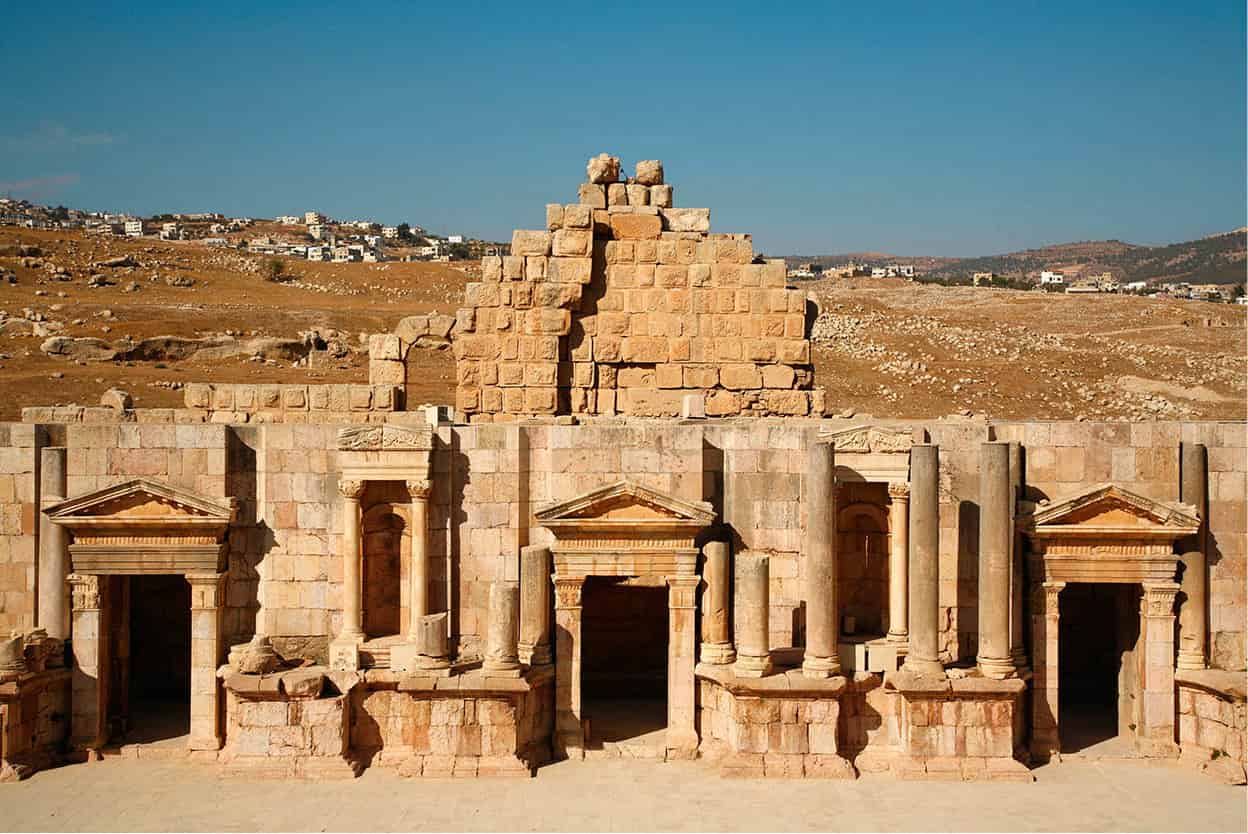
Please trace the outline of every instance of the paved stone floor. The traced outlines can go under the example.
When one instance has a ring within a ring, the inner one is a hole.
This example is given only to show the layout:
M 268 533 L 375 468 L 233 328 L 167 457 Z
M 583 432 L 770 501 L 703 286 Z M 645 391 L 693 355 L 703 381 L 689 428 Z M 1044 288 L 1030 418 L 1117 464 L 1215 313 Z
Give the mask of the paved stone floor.
M 525 831 L 550 830 L 770 830 L 1247 831 L 1246 792 L 1175 767 L 1131 762 L 1069 762 L 1038 769 L 1036 784 L 902 782 L 879 776 L 848 782 L 723 780 L 704 764 L 613 760 L 553 765 L 532 780 L 406 780 L 376 768 L 353 783 L 252 782 L 220 778 L 201 765 L 110 758 L 102 763 L 58 768 L 17 784 L 0 785 L 0 830 L 279 830 L 506 830 Z

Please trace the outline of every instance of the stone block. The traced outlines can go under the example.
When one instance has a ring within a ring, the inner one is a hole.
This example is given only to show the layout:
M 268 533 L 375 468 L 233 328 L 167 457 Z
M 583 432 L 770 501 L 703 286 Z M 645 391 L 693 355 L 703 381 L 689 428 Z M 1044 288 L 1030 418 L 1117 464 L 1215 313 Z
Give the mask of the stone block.
M 660 214 L 662 218 L 664 230 L 676 232 L 710 232 L 710 208 L 662 208 Z
M 610 218 L 610 225 L 612 234 L 616 240 L 656 240 L 660 237 L 662 230 L 662 224 L 660 218 L 652 215 L 634 214 L 612 214 Z M 657 248 L 654 252 L 653 260 L 657 262 Z M 638 255 L 638 261 L 642 262 L 642 256 L 639 250 Z
M 625 184 L 613 182 L 607 185 L 607 204 L 608 208 L 616 206 L 627 206 L 628 202 L 627 188 Z
M 369 358 L 375 360 L 399 360 L 403 359 L 401 341 L 399 336 L 394 334 L 372 334 L 369 339 Z
M 569 204 L 563 208 L 562 227 L 566 229 L 590 229 L 592 224 L 592 209 L 589 205 L 579 204 Z
M 661 160 L 641 160 L 636 163 L 634 181 L 642 186 L 656 186 L 664 183 L 664 170 Z
M 605 209 L 607 206 L 607 194 L 605 185 L 596 183 L 581 183 L 578 189 L 578 203 L 593 209 Z
M 589 257 L 592 249 L 592 234 L 589 230 L 561 229 L 553 234 L 552 252 L 555 257 L 569 257 L 580 258 Z
M 673 190 L 671 185 L 666 184 L 650 185 L 649 205 L 661 208 L 671 208 L 673 200 Z
M 562 227 L 563 215 L 564 209 L 562 204 L 546 204 L 546 221 L 547 229 L 553 231 Z
M 725 388 L 732 390 L 753 390 L 761 387 L 762 379 L 757 366 L 752 364 L 726 364 L 720 368 L 720 384 Z
M 401 361 L 383 361 L 375 360 L 369 362 L 369 381 L 371 385 L 404 385 L 406 376 L 406 364 Z M 313 408 L 317 408 L 314 403 Z
M 710 393 L 706 399 L 706 414 L 711 417 L 732 416 L 739 414 L 742 407 L 740 394 L 733 391 L 716 390 Z
M 514 230 L 511 251 L 511 256 L 550 255 L 551 233 L 547 231 Z
M 618 183 L 620 172 L 620 159 L 605 153 L 601 153 L 590 159 L 587 164 L 587 175 L 589 183 L 602 184 Z
M 649 197 L 649 189 L 647 186 L 638 184 L 630 184 L 626 186 L 627 200 L 629 206 L 644 206 L 648 205 Z
M 553 282 L 587 285 L 591 282 L 593 260 L 588 257 L 554 257 L 549 260 L 548 274 L 549 280 Z
M 522 280 L 524 276 L 525 257 L 521 255 L 513 254 L 502 258 L 502 278 L 505 280 Z

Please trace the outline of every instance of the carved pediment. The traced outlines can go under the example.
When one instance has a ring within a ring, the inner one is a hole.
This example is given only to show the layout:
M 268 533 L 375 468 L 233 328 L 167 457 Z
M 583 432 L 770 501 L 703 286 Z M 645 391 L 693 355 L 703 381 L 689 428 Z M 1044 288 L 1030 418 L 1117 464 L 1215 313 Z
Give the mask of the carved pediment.
M 1082 531 L 1088 533 L 1110 534 L 1115 530 L 1125 534 L 1155 532 L 1163 537 L 1175 538 L 1196 533 L 1201 522 L 1196 508 L 1190 505 L 1155 501 L 1113 484 L 1102 484 L 1055 503 L 1039 506 L 1028 516 L 1023 517 L 1022 522 L 1027 528 L 1038 534 Z
M 233 519 L 236 509 L 234 499 L 214 499 L 162 483 L 143 479 L 138 479 L 70 499 L 45 510 L 51 521 L 68 526 L 94 525 L 111 520 L 124 525 L 143 526 L 145 522 L 163 524 L 181 519 L 194 524 L 200 521 L 212 524 L 227 524 Z
M 913 443 L 913 431 L 908 428 L 885 427 L 870 425 L 862 425 L 839 430 L 820 432 L 819 440 L 833 443 L 838 453 L 908 453 Z
M 384 423 L 354 426 L 342 429 L 338 435 L 338 449 L 343 451 L 426 450 L 432 449 L 432 428 L 426 425 L 403 426 Z
M 591 521 L 616 522 L 623 524 L 652 524 L 669 525 L 674 522 L 689 522 L 698 526 L 706 526 L 714 520 L 714 511 L 707 502 L 692 502 L 659 492 L 628 480 L 624 480 L 600 488 L 567 501 L 550 505 L 537 511 L 534 517 L 542 524 L 553 529 L 552 524 L 563 527 L 581 525 Z

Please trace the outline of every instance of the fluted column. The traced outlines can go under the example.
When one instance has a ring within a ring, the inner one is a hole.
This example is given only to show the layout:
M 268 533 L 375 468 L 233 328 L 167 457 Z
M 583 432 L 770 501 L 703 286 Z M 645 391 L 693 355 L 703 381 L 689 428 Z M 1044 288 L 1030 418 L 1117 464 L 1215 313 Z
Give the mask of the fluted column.
M 581 700 L 581 648 L 582 592 L 585 576 L 569 577 L 553 576 L 555 596 L 555 659 L 556 663 L 555 686 L 556 701 L 555 726 L 555 747 L 557 752 L 567 758 L 579 759 L 584 757 L 584 737 Z
M 514 581 L 496 581 L 490 585 L 487 633 L 487 646 L 482 668 L 490 677 L 520 677 L 521 669 L 518 654 L 519 620 L 519 583 Z
M 1012 535 L 1010 520 L 1010 501 L 1011 491 L 1008 443 L 995 442 L 981 444 L 978 582 L 978 642 L 977 663 L 982 674 L 986 677 L 1001 679 L 1012 676 L 1016 670 L 1010 655 L 1010 586 Z
M 40 529 L 40 552 L 39 556 L 37 626 L 44 629 L 49 636 L 62 641 L 69 636 L 69 590 L 66 582 L 69 566 L 67 543 L 67 532 L 64 527 L 51 521 L 41 512 L 39 521 Z M 41 449 L 41 483 L 40 498 L 41 508 L 45 509 L 65 500 L 67 496 L 67 452 L 65 448 L 50 447 Z
M 730 613 L 730 570 L 729 545 L 727 541 L 708 541 L 703 547 L 704 559 L 703 577 L 706 584 L 703 599 L 703 631 L 700 655 L 701 662 L 715 664 L 729 664 L 735 661 L 736 654 L 732 643 Z
M 1180 501 L 1195 507 L 1199 515 L 1200 526 L 1197 534 L 1181 541 L 1181 560 L 1183 567 L 1181 578 L 1182 601 L 1179 610 L 1179 640 L 1177 668 L 1190 670 L 1206 668 L 1207 647 L 1207 557 L 1206 553 L 1208 500 L 1207 452 L 1204 444 L 1182 443 L 1180 449 Z
M 831 442 L 815 442 L 809 447 L 807 455 L 806 492 L 807 522 L 805 544 L 806 600 L 806 645 L 802 668 L 803 675 L 809 678 L 826 678 L 840 673 L 838 642 L 839 634 L 839 614 L 837 598 L 835 449 Z
M 944 677 L 945 673 L 939 658 L 939 448 L 932 444 L 917 444 L 911 447 L 911 492 L 909 593 L 910 613 L 909 617 L 910 643 L 904 666 L 905 670 L 917 674 Z
M 770 653 L 769 620 L 769 557 L 763 554 L 741 553 L 736 556 L 736 568 L 739 591 L 736 611 L 737 657 L 733 672 L 740 677 L 764 677 L 772 672 Z
M 550 642 L 550 627 L 552 553 L 549 547 L 541 545 L 529 545 L 521 548 L 520 576 L 521 592 L 519 653 L 521 661 L 534 666 L 549 665 L 552 661 Z
M 409 590 L 409 639 L 414 640 L 423 617 L 430 613 L 429 598 L 428 507 L 428 501 L 431 491 L 430 480 L 407 480 L 407 487 L 411 503 Z
M 887 489 L 890 497 L 889 518 L 890 552 L 889 561 L 889 627 L 887 638 L 889 642 L 904 645 L 909 641 L 908 616 L 909 517 L 910 488 L 908 483 L 890 482 Z
M 1009 461 L 1011 490 L 1010 505 L 1011 548 L 1010 603 L 1010 654 L 1018 676 L 1025 676 L 1029 669 L 1025 640 L 1024 604 L 1026 590 L 1025 563 L 1025 540 L 1022 532 L 1017 526 L 1018 503 L 1022 500 L 1024 492 L 1023 452 L 1021 443 L 1009 442 Z

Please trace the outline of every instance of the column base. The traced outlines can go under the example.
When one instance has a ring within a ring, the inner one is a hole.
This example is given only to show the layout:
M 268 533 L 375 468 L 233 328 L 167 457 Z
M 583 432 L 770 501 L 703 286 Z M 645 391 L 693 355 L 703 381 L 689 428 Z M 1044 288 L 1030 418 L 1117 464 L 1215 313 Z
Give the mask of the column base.
M 363 635 L 356 636 L 352 635 L 341 635 L 330 643 L 329 652 L 330 668 L 334 671 L 360 671 L 359 648 L 363 640 Z
M 1026 677 L 1031 671 L 1026 651 L 1020 647 L 1011 650 L 1011 660 L 1013 663 L 1018 677 Z
M 908 654 L 902 666 L 902 671 L 924 676 L 944 678 L 946 674 L 943 664 L 938 660 L 922 660 L 912 654 Z
M 803 660 L 801 670 L 804 677 L 814 679 L 826 679 L 840 674 L 841 666 L 839 657 L 824 657 L 806 656 Z
M 549 644 L 539 644 L 533 645 L 521 643 L 518 646 L 518 654 L 521 663 L 531 666 L 545 666 L 554 662 Z
M 523 670 L 519 661 L 501 661 L 486 659 L 482 665 L 482 669 L 485 674 L 490 677 L 511 678 L 519 678 L 523 675 Z
M 1184 650 L 1180 650 L 1177 655 L 1176 669 L 1181 670 L 1202 670 L 1208 668 L 1203 651 Z
M 885 640 L 890 643 L 902 645 L 908 645 L 909 639 L 908 631 L 895 632 L 890 630 L 887 634 Z
M 732 643 L 713 643 L 703 642 L 700 647 L 700 662 L 717 665 L 725 665 L 734 663 L 737 656 Z
M 760 678 L 772 674 L 773 666 L 770 655 L 759 657 L 738 654 L 733 670 L 736 677 L 751 678 Z
M 1001 680 L 1017 676 L 1017 668 L 1012 658 L 997 658 L 977 657 L 976 662 L 981 673 L 984 677 Z

